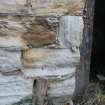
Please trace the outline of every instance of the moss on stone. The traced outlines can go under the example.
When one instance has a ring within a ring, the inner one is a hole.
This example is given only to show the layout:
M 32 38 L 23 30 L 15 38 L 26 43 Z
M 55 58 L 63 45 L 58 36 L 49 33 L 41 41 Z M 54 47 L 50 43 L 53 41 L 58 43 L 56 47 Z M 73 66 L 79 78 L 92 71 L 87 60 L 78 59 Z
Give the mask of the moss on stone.
M 18 102 L 11 105 L 32 105 L 32 98 L 33 97 L 30 96 L 26 97 Z

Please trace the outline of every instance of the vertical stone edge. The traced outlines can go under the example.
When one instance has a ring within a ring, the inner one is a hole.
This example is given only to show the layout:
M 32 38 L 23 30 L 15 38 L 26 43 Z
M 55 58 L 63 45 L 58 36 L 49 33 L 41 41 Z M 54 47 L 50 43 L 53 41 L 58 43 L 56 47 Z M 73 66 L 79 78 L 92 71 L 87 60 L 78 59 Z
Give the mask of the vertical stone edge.
M 81 57 L 80 60 L 80 64 L 77 68 L 76 77 L 77 84 L 76 82 L 76 91 L 74 96 L 78 97 L 79 96 L 83 94 L 86 88 L 89 83 L 89 76 L 90 70 L 91 56 L 92 40 L 93 25 L 94 9 L 95 0 L 85 0 L 85 5 L 83 13 L 84 12 L 83 18 L 84 22 L 83 38 L 82 44 L 81 44 L 80 49 L 80 53 Z

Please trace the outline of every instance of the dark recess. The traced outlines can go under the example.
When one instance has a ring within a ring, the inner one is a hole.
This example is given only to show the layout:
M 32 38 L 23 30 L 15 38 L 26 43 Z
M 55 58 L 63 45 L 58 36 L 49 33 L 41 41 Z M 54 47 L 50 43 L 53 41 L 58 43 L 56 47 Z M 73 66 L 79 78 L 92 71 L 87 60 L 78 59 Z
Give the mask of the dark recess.
M 94 19 L 93 34 L 93 39 L 92 48 L 91 63 L 90 78 L 90 80 L 97 80 L 97 76 L 98 74 L 101 75 L 105 76 L 105 0 L 95 0 L 95 4 Z

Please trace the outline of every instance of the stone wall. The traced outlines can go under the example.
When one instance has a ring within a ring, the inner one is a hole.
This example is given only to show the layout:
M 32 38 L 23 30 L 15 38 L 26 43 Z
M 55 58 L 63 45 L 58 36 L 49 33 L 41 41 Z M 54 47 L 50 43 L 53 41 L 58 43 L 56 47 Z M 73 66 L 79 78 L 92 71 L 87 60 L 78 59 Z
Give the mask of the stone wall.
M 71 99 L 75 91 L 76 77 L 75 73 L 80 63 L 80 47 L 82 43 L 83 35 L 83 30 L 84 26 L 82 16 L 83 16 L 84 0 L 0 0 L 0 105 L 12 105 L 21 101 L 30 96 L 33 104 L 44 105 L 50 104 L 57 105 L 65 105 L 69 103 L 71 104 Z

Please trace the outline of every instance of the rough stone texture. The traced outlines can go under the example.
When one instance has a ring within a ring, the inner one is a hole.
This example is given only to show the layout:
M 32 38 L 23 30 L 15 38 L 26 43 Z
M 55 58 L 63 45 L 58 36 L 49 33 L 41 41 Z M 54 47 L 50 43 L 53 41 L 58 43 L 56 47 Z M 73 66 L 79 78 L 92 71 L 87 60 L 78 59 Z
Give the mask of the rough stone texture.
M 16 50 L 14 51 L 18 50 L 17 51 L 24 49 L 27 49 L 28 48 L 25 41 L 23 40 L 19 37 L 16 37 L 7 36 L 3 37 L 0 37 L 0 48 L 1 48 L 9 50 Z
M 72 76 L 63 80 L 58 80 L 56 79 L 51 81 L 49 84 L 48 96 L 51 97 L 58 97 L 69 96 L 69 98 L 71 98 L 75 90 L 75 76 L 74 75 L 70 75 Z
M 7 18 L 2 18 L 4 19 L 0 18 L 0 36 L 10 36 L 8 35 L 13 36 L 20 36 L 23 31 L 24 33 L 26 29 L 25 28 L 22 24 L 22 21 L 19 21 L 14 18 L 16 20 L 12 20 Z M 21 18 L 20 17 L 20 19 L 21 19 Z
M 32 96 L 33 81 L 34 80 L 29 79 L 25 79 L 24 77 L 19 75 L 13 76 L 6 76 L 0 75 L 0 105 L 12 105 L 14 103 L 19 101 L 24 98 L 28 96 Z
M 83 27 L 84 27 L 82 17 L 83 13 L 84 1 L 82 0 L 8 0 L 0 0 L 0 72 L 2 75 L 0 73 L 0 105 L 11 105 L 16 102 L 17 103 L 25 99 L 25 97 L 32 95 L 33 104 L 45 105 L 49 104 L 50 105 L 67 105 L 68 102 L 72 105 L 71 100 L 75 90 L 76 80 L 75 72 L 77 72 L 77 67 L 80 63 L 80 51 L 79 47 L 80 47 L 82 41 Z
M 75 73 L 77 69 L 77 67 L 80 61 L 80 53 L 79 49 L 81 42 L 82 44 L 83 25 L 83 21 L 81 17 L 79 16 L 65 16 L 60 19 L 60 31 L 57 38 L 59 46 L 61 47 L 57 48 L 56 47 L 50 48 L 33 48 L 23 51 L 23 64 L 25 68 L 22 71 L 24 75 L 28 78 L 32 78 L 38 80 L 40 77 L 43 81 L 44 79 L 48 81 L 49 82 L 45 85 L 49 87 L 48 88 L 47 90 L 45 89 L 48 100 L 49 100 L 55 105 L 63 104 L 66 102 L 70 102 L 71 98 L 73 95 L 74 94 L 76 81 L 75 80 Z M 41 95 L 38 96 L 41 98 L 41 102 L 39 98 L 38 99 L 38 104 L 40 104 L 44 103 L 44 96 L 43 99 Z M 37 96 L 36 95 L 38 91 L 40 93 L 38 89 L 37 88 L 37 84 L 34 88 L 36 92 L 34 97 L 39 97 Z M 42 88 L 45 88 L 45 86 L 42 86 Z M 54 98 L 57 97 L 57 99 Z M 76 26 L 76 30 L 75 28 Z M 65 99 L 62 99 L 63 98 Z
M 80 55 L 79 57 L 79 52 L 73 53 L 69 51 L 71 50 L 67 49 L 29 49 L 31 50 L 24 51 L 23 56 L 23 63 L 25 67 L 37 68 L 41 68 L 44 69 L 44 67 L 56 67 L 54 68 L 59 67 L 66 67 L 71 65 L 72 66 L 78 63 L 79 61 Z
M 28 78 L 33 78 L 34 79 L 41 78 L 49 80 L 51 79 L 52 80 L 56 79 L 60 80 L 58 79 L 63 80 L 69 77 L 72 77 L 73 74 L 74 76 L 76 69 L 75 67 L 67 67 L 63 68 L 59 67 L 60 68 L 56 68 L 52 67 L 54 68 L 46 67 L 43 69 L 39 68 L 39 69 L 32 68 L 34 69 L 30 68 L 26 69 L 26 68 L 21 71 L 23 72 L 25 77 Z
M 68 48 L 75 51 L 77 49 L 78 51 L 78 47 L 79 48 L 81 43 L 82 43 L 83 28 L 84 27 L 83 22 L 83 20 L 81 16 L 63 16 L 62 18 L 61 16 L 60 22 L 60 26 L 58 39 L 60 44 L 63 48 Z
M 23 18 L 21 19 L 20 17 L 21 21 L 19 21 L 19 18 L 5 17 L 0 17 L 0 48 L 5 48 L 11 50 L 9 49 L 14 50 L 20 50 L 25 49 L 27 48 L 26 43 L 21 37 L 21 36 L 25 31 L 26 33 L 26 28 L 23 23 L 24 23 L 25 19 Z M 27 21 L 26 25 L 28 23 Z
M 84 3 L 83 0 L 32 0 L 32 9 L 33 13 L 37 16 L 44 16 L 53 15 L 57 15 L 61 16 L 65 14 L 76 15 L 82 15 Z
M 23 38 L 27 43 L 29 45 L 33 45 L 31 46 L 37 47 L 45 45 L 54 43 L 56 40 L 56 31 L 55 33 L 56 28 L 54 31 L 54 27 L 53 24 L 54 24 L 53 20 L 51 24 L 49 20 L 48 19 L 47 21 L 48 17 L 44 18 L 46 17 L 36 17 L 35 21 L 31 24 L 31 26 L 28 31 L 28 32 L 23 34 L 22 36 L 22 40 Z
M 27 3 L 26 0 L 0 0 L 0 13 L 13 13 L 26 12 L 27 6 L 26 7 Z
M 21 61 L 21 52 L 19 51 L 15 52 L 17 51 L 12 52 L 14 51 L 9 51 L 1 49 L 0 50 L 0 72 L 4 73 L 5 72 L 10 72 L 21 69 L 22 66 Z

